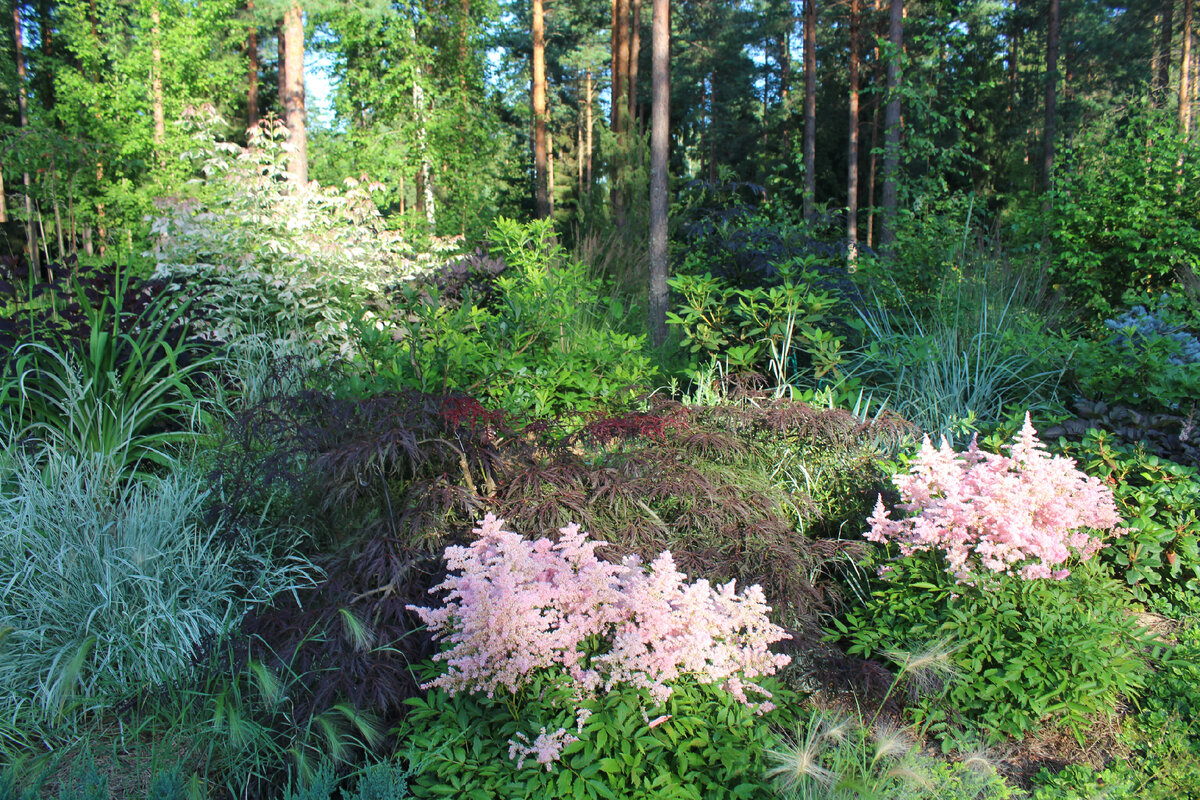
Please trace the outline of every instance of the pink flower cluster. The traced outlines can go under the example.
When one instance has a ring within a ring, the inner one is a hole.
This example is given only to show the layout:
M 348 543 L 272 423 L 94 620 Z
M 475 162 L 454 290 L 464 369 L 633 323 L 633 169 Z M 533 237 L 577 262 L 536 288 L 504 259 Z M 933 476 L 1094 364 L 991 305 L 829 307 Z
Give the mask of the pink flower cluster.
M 785 631 L 770 622 L 765 597 L 757 585 L 737 594 L 732 582 L 714 589 L 705 579 L 685 584 L 686 576 L 676 570 L 670 552 L 665 552 L 646 567 L 634 556 L 617 565 L 599 559 L 594 552 L 606 542 L 589 541 L 576 524 L 562 529 L 558 543 L 545 538 L 532 542 L 503 529 L 504 522 L 489 514 L 475 531 L 478 538 L 468 547 L 448 547 L 444 556 L 451 575 L 432 591 L 445 591 L 445 604 L 439 608 L 411 607 L 436 635 L 452 646 L 435 657 L 447 664 L 446 673 L 428 684 L 451 692 L 518 693 L 536 670 L 551 668 L 564 673 L 579 696 L 607 691 L 620 683 L 642 688 L 660 703 L 671 695 L 671 683 L 687 674 L 704 683 L 722 683 L 738 700 L 764 713 L 772 707 L 768 701 L 755 705 L 746 695 L 747 688 L 769 699 L 770 694 L 751 682 L 755 677 L 772 674 L 791 659 L 771 652 L 770 645 L 786 637 Z
M 1032 579 L 1043 578 L 1064 579 L 1070 571 L 1056 568 L 1074 554 L 1086 561 L 1104 544 L 1088 530 L 1124 532 L 1110 489 L 1076 469 L 1074 460 L 1048 454 L 1038 439 L 1027 413 L 1023 428 L 1003 456 L 979 451 L 974 440 L 965 453 L 955 452 L 945 440 L 936 450 L 926 438 L 908 473 L 892 478 L 903 498 L 897 508 L 912 515 L 893 521 L 880 499 L 870 520 L 871 528 L 864 536 L 873 542 L 895 542 L 904 555 L 937 548 L 945 553 L 949 569 L 960 583 L 969 582 L 980 569 Z
M 547 771 L 551 771 L 552 765 L 559 757 L 566 746 L 578 740 L 578 737 L 571 734 L 564 728 L 560 728 L 552 733 L 547 733 L 546 728 L 542 726 L 538 735 L 531 744 L 524 732 L 517 732 L 514 738 L 508 741 L 509 746 L 508 757 L 517 761 L 517 769 L 523 769 L 526 758 L 533 756 L 537 763 L 544 766 Z

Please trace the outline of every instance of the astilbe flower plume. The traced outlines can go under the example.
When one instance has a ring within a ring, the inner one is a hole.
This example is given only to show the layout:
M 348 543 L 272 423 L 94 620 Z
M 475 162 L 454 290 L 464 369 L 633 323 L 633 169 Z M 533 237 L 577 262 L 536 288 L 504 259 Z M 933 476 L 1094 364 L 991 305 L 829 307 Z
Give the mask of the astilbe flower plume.
M 477 539 L 467 547 L 447 547 L 445 557 L 450 574 L 433 592 L 445 591 L 445 603 L 439 608 L 412 608 L 435 635 L 451 646 L 435 657 L 446 664 L 446 672 L 423 688 L 438 687 L 451 692 L 518 693 L 539 669 L 552 667 L 565 674 L 577 695 L 594 695 L 624 684 L 644 689 L 658 702 L 670 697 L 672 683 L 686 674 L 703 683 L 723 685 L 736 699 L 762 713 L 772 708 L 768 700 L 756 704 L 745 694 L 748 689 L 769 699 L 770 694 L 752 682 L 790 662 L 787 656 L 771 653 L 769 646 L 787 635 L 768 620 L 769 607 L 759 586 L 737 593 L 732 582 L 715 589 L 705 580 L 686 583 L 686 576 L 676 570 L 669 552 L 665 552 L 646 567 L 634 556 L 617 565 L 597 558 L 594 551 L 607 543 L 589 540 L 576 524 L 564 527 L 558 542 L 543 538 L 533 542 L 503 528 L 505 522 L 489 514 L 476 529 Z
M 927 436 L 908 473 L 892 478 L 902 497 L 896 508 L 911 515 L 893 520 L 879 498 L 866 535 L 868 541 L 896 543 L 903 555 L 938 549 L 944 553 L 948 568 L 960 583 L 970 582 L 981 570 L 1018 576 L 1024 579 L 1052 578 L 1061 581 L 1070 571 L 1059 567 L 1074 555 L 1085 561 L 1105 545 L 1101 537 L 1089 531 L 1124 533 L 1111 491 L 1097 479 L 1079 472 L 1072 459 L 1050 455 L 1040 443 L 1027 413 L 1023 428 L 1003 456 L 978 450 L 974 439 L 965 452 L 957 452 L 943 439 L 941 446 L 934 449 Z

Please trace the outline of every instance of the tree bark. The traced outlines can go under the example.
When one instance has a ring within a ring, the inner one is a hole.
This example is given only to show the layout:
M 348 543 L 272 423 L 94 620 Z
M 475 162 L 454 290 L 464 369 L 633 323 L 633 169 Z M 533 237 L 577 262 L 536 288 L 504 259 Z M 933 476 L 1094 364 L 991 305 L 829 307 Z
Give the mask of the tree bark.
M 157 148 L 161 148 L 165 141 L 165 116 L 163 104 L 163 90 L 161 69 L 160 14 L 158 5 L 156 1 L 150 8 L 151 25 L 152 67 L 151 85 L 152 89 L 152 108 L 154 131 L 153 141 Z M 162 156 L 160 152 L 159 157 L 161 162 Z
M 257 25 L 253 18 L 254 0 L 247 0 L 247 10 L 252 13 L 247 36 L 248 69 L 247 100 L 247 127 L 251 128 L 257 125 L 259 118 L 259 63 Z
M 7 223 L 9 220 L 6 201 L 4 181 L 3 178 L 3 165 L 0 163 L 0 224 Z
M 13 19 L 15 54 L 17 71 L 19 123 L 23 133 L 28 127 L 28 104 L 26 88 L 26 67 L 24 57 L 20 4 L 13 2 Z M 33 222 L 33 207 L 31 195 L 31 180 L 28 171 L 23 171 L 26 239 L 26 245 L 31 267 L 31 277 L 39 274 L 39 258 Z
M 48 111 L 53 110 L 56 98 L 54 81 L 50 66 L 53 62 L 53 22 L 51 14 L 51 0 L 42 0 L 39 4 L 39 19 L 41 43 L 41 49 L 44 65 L 41 71 L 41 81 L 40 90 L 42 107 Z
M 858 207 L 859 151 L 859 76 L 860 46 L 859 37 L 860 15 L 860 0 L 851 0 L 849 26 L 850 45 L 849 60 L 849 116 L 848 139 L 847 204 L 846 235 L 849 261 L 853 264 L 857 256 L 858 228 L 857 223 Z
M 610 195 L 614 221 L 619 229 L 625 229 L 625 202 L 624 191 L 628 109 L 627 93 L 629 70 L 629 0 L 615 0 L 613 40 L 615 71 L 612 87 L 612 129 L 615 135 L 615 151 L 612 155 L 613 169 L 613 178 Z
M 882 208 L 881 227 L 879 241 L 881 249 L 889 249 L 895 242 L 895 223 L 898 206 L 898 187 L 901 103 L 899 89 L 901 77 L 899 61 L 902 55 L 903 43 L 903 0 L 890 0 L 889 13 L 889 43 L 892 51 L 887 66 L 887 101 L 884 124 L 885 133 L 882 194 L 881 201 Z
M 586 167 L 586 184 L 589 195 L 593 182 L 593 98 L 592 73 L 588 69 L 585 73 L 585 96 L 586 104 L 585 131 Z
M 1192 87 L 1190 82 L 1193 9 L 1193 0 L 1184 0 L 1184 16 L 1182 34 L 1178 120 L 1180 131 L 1185 138 L 1190 135 Z
M 1041 184 L 1044 192 L 1050 189 L 1053 170 L 1056 118 L 1056 95 L 1058 76 L 1058 67 L 1060 0 L 1049 0 L 1047 35 L 1046 63 L 1045 112 L 1042 165 L 1041 170 Z
M 303 63 L 304 55 L 304 30 L 302 9 L 298 3 L 294 3 L 285 11 L 283 27 L 285 75 L 282 81 L 284 88 L 283 98 L 286 124 L 289 131 L 289 144 L 295 149 L 289 160 L 288 171 L 294 183 L 304 186 L 308 181 L 308 175 Z
M 792 77 L 791 72 L 791 61 L 790 36 L 795 23 L 795 18 L 793 14 L 789 14 L 787 18 L 787 30 L 779 34 L 778 39 L 780 78 L 780 104 L 782 112 L 782 148 L 785 158 L 790 158 L 792 150 L 791 133 L 791 95 L 790 90 Z
M 649 257 L 650 263 L 649 308 L 651 341 L 656 347 L 666 343 L 666 318 L 669 295 L 667 286 L 668 266 L 668 244 L 667 240 L 668 204 L 669 109 L 670 86 L 669 81 L 670 19 L 669 0 L 653 0 L 652 43 L 651 154 L 649 228 Z
M 628 80 L 627 99 L 629 127 L 631 131 L 638 131 L 638 85 L 639 59 L 641 43 L 641 16 L 642 0 L 630 0 L 631 18 L 630 39 L 628 63 Z
M 548 189 L 548 160 L 546 134 L 546 84 L 545 61 L 544 17 L 543 0 L 532 0 L 532 36 L 533 42 L 532 65 L 532 96 L 534 131 L 534 170 L 536 215 L 540 220 L 550 215 L 550 207 Z
M 816 0 L 804 0 L 804 70 L 805 86 L 804 115 L 805 121 L 803 146 L 804 184 L 803 211 L 805 220 L 810 222 L 814 219 L 815 189 L 815 146 L 816 124 Z

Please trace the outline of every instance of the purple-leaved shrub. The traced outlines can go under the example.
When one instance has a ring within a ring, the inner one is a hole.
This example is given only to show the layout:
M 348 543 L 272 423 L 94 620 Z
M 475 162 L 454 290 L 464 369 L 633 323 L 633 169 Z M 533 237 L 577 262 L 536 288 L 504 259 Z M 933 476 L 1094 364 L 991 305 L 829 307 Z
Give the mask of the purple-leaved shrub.
M 736 593 L 733 582 L 714 588 L 704 579 L 688 583 L 666 551 L 647 566 L 631 555 L 618 565 L 598 558 L 594 552 L 606 542 L 590 541 L 577 524 L 564 527 L 557 543 L 543 537 L 533 542 L 503 528 L 505 522 L 490 514 L 475 529 L 477 538 L 469 547 L 449 546 L 444 553 L 450 576 L 432 591 L 445 591 L 444 604 L 438 608 L 411 607 L 435 635 L 450 646 L 434 658 L 446 664 L 445 672 L 422 688 L 438 687 L 449 693 L 519 693 L 540 670 L 551 668 L 565 675 L 577 697 L 596 696 L 623 684 L 644 690 L 654 701 L 663 702 L 672 694 L 672 683 L 684 676 L 723 687 L 739 701 L 763 714 L 772 708 L 769 692 L 752 681 L 789 663 L 789 657 L 771 652 L 770 645 L 788 636 L 768 619 L 769 608 L 758 585 Z M 751 700 L 748 690 L 763 699 Z
M 983 570 L 1031 579 L 1046 578 L 1061 580 L 1070 574 L 1062 565 L 1073 555 L 1085 561 L 1104 546 L 1101 532 L 1124 533 L 1111 490 L 1097 479 L 1081 473 L 1072 459 L 1050 455 L 1040 443 L 1027 413 L 1023 428 L 1003 455 L 979 451 L 974 440 L 965 452 L 957 452 L 943 439 L 941 448 L 934 448 L 927 437 L 907 473 L 892 478 L 902 497 L 896 508 L 911 515 L 893 520 L 879 498 L 865 538 L 878 543 L 895 542 L 903 555 L 939 549 L 945 555 L 947 566 L 960 583 L 968 583 Z

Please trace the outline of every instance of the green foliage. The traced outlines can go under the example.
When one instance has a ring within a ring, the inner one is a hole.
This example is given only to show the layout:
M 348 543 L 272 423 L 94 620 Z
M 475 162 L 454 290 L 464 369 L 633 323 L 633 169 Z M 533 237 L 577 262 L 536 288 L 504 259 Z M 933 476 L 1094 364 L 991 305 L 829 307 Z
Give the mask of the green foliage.
M 672 697 L 659 707 L 638 689 L 620 688 L 580 703 L 547 677 L 520 697 L 487 697 L 462 693 L 450 697 L 439 689 L 414 700 L 403 729 L 409 750 L 422 753 L 426 761 L 410 783 L 414 797 L 599 798 L 614 800 L 630 797 L 681 798 L 767 798 L 771 795 L 761 778 L 765 768 L 765 750 L 771 739 L 768 724 L 720 688 L 687 680 L 677 683 Z M 510 744 L 521 732 L 532 742 L 539 732 L 553 732 L 562 728 L 579 738 L 562 749 L 561 758 L 543 767 L 527 756 L 522 767 L 510 755 Z M 592 712 L 580 726 L 577 722 L 577 710 Z
M 465 391 L 511 412 L 542 416 L 622 405 L 654 377 L 650 359 L 643 352 L 646 336 L 621 333 L 621 308 L 603 299 L 599 282 L 589 276 L 587 267 L 571 259 L 555 239 L 550 221 L 522 223 L 500 218 L 493 233 L 493 254 L 503 259 L 508 268 L 495 279 L 494 300 L 474 295 L 468 286 L 459 303 L 444 302 L 435 287 L 403 286 L 398 305 L 389 320 L 377 320 L 360 313 L 353 323 L 364 377 L 351 377 L 345 387 L 352 395 L 411 387 L 426 392 Z
M 1200 354 L 1195 335 L 1200 333 L 1200 312 L 1180 293 L 1143 299 L 1127 292 L 1124 301 L 1141 300 L 1144 304 L 1134 305 L 1134 310 L 1104 324 L 1114 333 L 1104 340 L 1083 343 L 1075 370 L 1081 391 L 1086 397 L 1145 409 L 1188 412 L 1200 397 Z
M 345 193 L 314 186 L 290 189 L 285 170 L 287 129 L 277 121 L 266 120 L 252 135 L 250 149 L 217 140 L 213 131 L 221 122 L 210 113 L 196 111 L 187 118 L 194 145 L 187 155 L 204 176 L 192 190 L 196 197 L 163 203 L 163 214 L 153 221 L 155 275 L 189 294 L 203 297 L 205 332 L 227 341 L 252 333 L 278 330 L 278 337 L 320 341 L 333 351 L 346 342 L 345 319 L 352 311 L 378 298 L 385 283 L 419 272 L 431 259 L 429 254 L 419 255 L 408 242 L 384 228 L 372 197 L 374 186 L 347 179 Z
M 779 286 L 739 288 L 707 272 L 700 274 L 690 262 L 698 257 L 689 253 L 681 270 L 668 284 L 681 300 L 676 312 L 668 312 L 668 321 L 681 327 L 683 345 L 691 353 L 693 370 L 714 358 L 725 359 L 730 368 L 773 373 L 779 386 L 792 382 L 797 368 L 794 356 L 803 352 L 811 366 L 812 374 L 803 378 L 810 381 L 837 374 L 841 356 L 842 339 L 832 331 L 832 314 L 838 303 L 832 294 L 821 288 L 817 273 L 811 269 L 815 258 L 796 259 L 778 266 Z
M 111 800 L 107 776 L 99 771 L 90 750 L 86 749 L 79 757 L 59 790 L 59 800 Z
M 927 704 L 916 712 L 918 720 L 935 733 L 946 734 L 950 723 L 960 718 L 988 733 L 1020 737 L 1048 718 L 1068 726 L 1080 737 L 1081 727 L 1096 715 L 1112 713 L 1119 697 L 1136 695 L 1146 684 L 1146 657 L 1141 648 L 1152 644 L 1131 618 L 1129 603 L 1121 587 L 1092 562 L 1080 565 L 1065 581 L 1019 579 L 1006 576 L 991 576 L 978 586 L 955 585 L 942 564 L 926 553 L 893 561 L 865 606 L 834 622 L 838 636 L 849 643 L 848 652 L 869 657 L 897 647 L 907 649 L 926 641 L 946 639 L 954 649 L 953 658 L 963 677 L 947 685 L 941 703 Z
M 201 639 L 230 629 L 247 609 L 282 590 L 310 582 L 317 569 L 304 560 L 273 555 L 271 538 L 229 540 L 202 521 L 207 492 L 203 480 L 184 471 L 138 483 L 112 483 L 105 455 L 79 456 L 51 450 L 36 457 L 6 452 L 7 463 L 0 467 L 0 525 L 9 540 L 0 560 L 0 579 L 7 589 L 0 601 L 3 659 L 0 663 L 0 696 L 13 712 L 56 718 L 78 702 L 92 708 L 107 695 L 126 693 L 146 683 L 169 679 L 188 663 Z
M 1045 330 L 1043 319 L 1032 309 L 1036 293 L 1018 273 L 985 271 L 982 275 L 948 276 L 930 311 L 921 314 L 899 295 L 900 310 L 891 310 L 877 297 L 873 306 L 860 307 L 858 328 L 864 344 L 847 354 L 844 370 L 892 409 L 928 433 L 957 438 L 977 428 L 1003 419 L 1014 409 L 1039 409 L 1053 406 L 1069 354 L 1063 344 Z
M 1200 588 L 1200 471 L 1148 454 L 1142 449 L 1121 444 L 1109 433 L 1092 429 L 1079 444 L 1062 441 L 1059 446 L 1078 461 L 1084 472 L 1099 478 L 1110 486 L 1129 532 L 1101 551 L 1102 559 L 1113 564 L 1118 575 L 1123 577 L 1138 599 L 1149 602 L 1159 597 L 1171 598 L 1192 594 Z
M 1056 184 L 1043 211 L 1041 198 L 1032 199 L 1035 236 L 1048 231 L 1053 249 L 1050 271 L 1053 282 L 1099 317 L 1111 315 L 1126 290 L 1157 293 L 1170 286 L 1176 271 L 1197 269 L 1200 250 L 1200 198 L 1188 188 L 1200 182 L 1200 162 L 1186 138 L 1178 132 L 1174 113 L 1137 103 L 1119 114 L 1101 114 L 1075 138 L 1072 150 L 1065 154 L 1056 173 Z
M 206 383 L 218 360 L 198 342 L 187 338 L 186 328 L 179 325 L 187 307 L 173 305 L 167 295 L 159 295 L 136 315 L 122 308 L 123 286 L 118 280 L 118 292 L 93 304 L 81 288 L 77 300 L 85 306 L 87 335 L 78 352 L 61 352 L 58 347 L 39 340 L 36 329 L 32 340 L 18 346 L 0 378 L 0 416 L 21 435 L 35 437 L 85 459 L 94 454 L 118 472 L 142 473 L 147 463 L 167 466 L 176 462 L 178 445 L 195 440 L 196 427 L 203 403 L 196 390 Z

